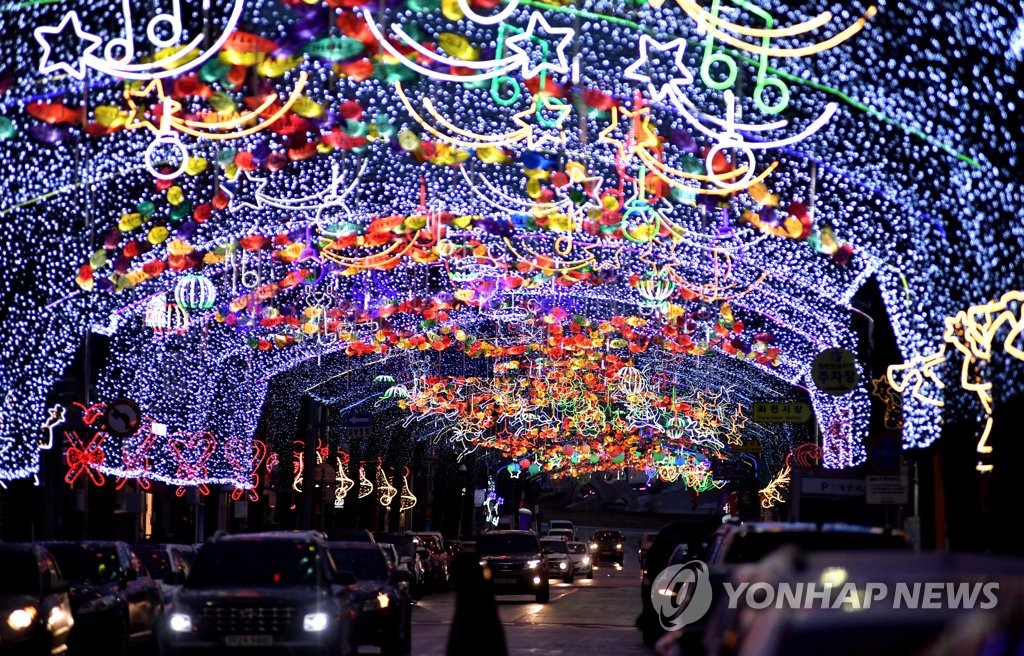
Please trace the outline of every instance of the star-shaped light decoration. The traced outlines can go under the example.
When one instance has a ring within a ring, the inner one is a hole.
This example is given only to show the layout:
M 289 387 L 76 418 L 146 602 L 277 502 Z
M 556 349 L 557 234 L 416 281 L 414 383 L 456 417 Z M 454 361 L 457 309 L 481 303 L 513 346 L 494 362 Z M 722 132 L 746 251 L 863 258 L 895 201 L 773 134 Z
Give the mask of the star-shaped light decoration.
M 124 96 L 129 108 L 129 115 L 125 124 L 126 129 L 146 128 L 155 134 L 166 134 L 171 131 L 170 124 L 172 116 L 182 110 L 182 105 L 176 100 L 165 93 L 162 81 L 158 79 L 154 79 L 141 89 L 125 89 Z M 156 106 L 162 106 L 159 122 L 155 123 L 147 117 L 147 112 L 152 110 Z M 140 103 L 139 99 L 148 99 Z
M 529 107 L 513 116 L 514 125 L 521 127 L 527 136 L 527 149 L 536 150 L 549 143 L 556 147 L 564 145 L 566 140 L 562 125 L 571 112 L 571 106 L 556 98 L 550 97 L 544 94 L 537 94 Z M 536 136 L 536 127 L 527 123 L 525 119 L 533 114 L 537 114 L 539 124 L 558 130 L 557 135 L 542 132 L 540 136 Z M 555 119 L 550 119 L 542 116 L 541 112 L 546 110 L 558 113 Z
M 231 213 L 237 213 L 242 209 L 261 210 L 264 206 L 263 200 L 265 196 L 262 193 L 269 183 L 268 179 L 255 176 L 249 171 L 242 170 L 233 181 L 224 184 L 221 188 L 229 200 L 228 208 Z
M 624 78 L 646 83 L 651 101 L 660 102 L 672 93 L 675 98 L 675 94 L 682 95 L 682 86 L 693 84 L 694 78 L 686 66 L 684 60 L 686 45 L 686 40 L 682 38 L 676 39 L 666 43 L 661 43 L 647 35 L 642 35 L 640 39 L 640 56 L 635 62 L 624 70 Z M 657 52 L 668 52 L 675 51 L 675 67 L 680 75 L 671 77 L 668 81 L 660 85 L 655 84 L 651 76 L 643 72 L 644 68 L 651 65 L 650 55 L 652 49 Z
M 553 28 L 539 11 L 534 11 L 531 15 L 527 28 L 523 33 L 517 34 L 506 39 L 505 44 L 508 49 L 517 53 L 522 60 L 522 78 L 531 78 L 536 76 L 543 70 L 561 73 L 568 73 L 570 69 L 567 55 L 565 51 L 575 36 L 575 31 L 571 28 Z M 547 40 L 536 35 L 539 24 L 545 35 L 558 36 L 559 40 L 555 50 L 558 60 L 554 64 L 548 61 L 546 55 L 543 62 L 534 65 L 526 45 L 535 39 L 546 44 Z
M 902 411 L 903 403 L 902 394 L 892 387 L 887 376 L 883 375 L 871 380 L 872 387 L 871 391 L 871 395 L 880 400 L 884 405 L 884 423 L 887 429 L 894 429 L 899 428 L 902 424 Z
M 62 71 L 79 80 L 84 80 L 86 67 L 83 58 L 101 45 L 102 40 L 96 36 L 83 30 L 77 13 L 69 10 L 57 26 L 39 26 L 34 31 L 34 36 L 37 42 L 41 45 L 43 50 L 39 65 L 40 73 L 47 74 Z M 73 62 L 61 61 L 51 61 L 52 49 L 50 38 L 58 36 L 67 30 L 69 26 L 73 29 L 78 42 L 77 52 L 79 59 Z
M 607 127 L 600 131 L 597 143 L 602 144 L 608 144 L 616 148 L 620 158 L 628 160 L 633 157 L 637 148 L 654 148 L 658 146 L 658 139 L 650 125 L 650 106 L 638 106 L 634 112 L 623 107 L 615 106 L 611 110 L 611 116 Z M 619 126 L 620 114 L 622 118 L 631 120 L 630 128 L 625 129 L 626 135 L 625 141 L 617 139 L 612 135 Z

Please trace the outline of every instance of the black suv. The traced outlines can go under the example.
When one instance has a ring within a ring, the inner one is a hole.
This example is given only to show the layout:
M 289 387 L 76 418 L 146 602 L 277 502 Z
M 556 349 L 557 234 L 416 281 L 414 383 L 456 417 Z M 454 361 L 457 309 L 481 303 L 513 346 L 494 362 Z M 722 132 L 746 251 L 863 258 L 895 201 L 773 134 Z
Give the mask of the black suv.
M 625 538 L 623 534 L 617 530 L 600 530 L 595 532 L 591 541 L 590 546 L 592 557 L 594 562 L 607 561 L 612 561 L 622 565 L 624 560 Z
M 140 559 L 126 543 L 117 541 L 51 541 L 41 543 L 53 557 L 65 581 L 69 584 L 70 601 L 74 622 L 68 642 L 70 652 L 101 652 L 107 654 L 124 654 L 133 646 L 155 646 L 155 637 L 164 607 L 164 600 L 160 583 L 153 580 Z
M 493 583 L 496 595 L 505 594 L 534 594 L 538 603 L 547 603 L 550 597 L 549 582 L 549 567 L 537 537 L 532 531 L 500 530 L 479 535 L 476 540 L 476 551 L 484 568 L 484 573 Z
M 286 531 L 218 536 L 202 546 L 182 587 L 172 599 L 161 634 L 164 653 L 168 655 L 218 653 L 236 648 L 249 653 L 263 649 L 314 656 L 345 656 L 352 653 L 353 611 L 349 602 L 347 586 L 356 583 L 352 572 L 337 571 L 322 534 Z

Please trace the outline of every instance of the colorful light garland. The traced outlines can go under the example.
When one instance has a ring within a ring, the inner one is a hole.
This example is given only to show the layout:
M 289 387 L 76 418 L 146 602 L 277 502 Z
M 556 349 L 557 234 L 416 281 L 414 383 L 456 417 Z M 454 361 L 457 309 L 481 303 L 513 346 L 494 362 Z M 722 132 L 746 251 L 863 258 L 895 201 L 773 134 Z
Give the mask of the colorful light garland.
M 258 3 L 246 12 L 248 33 L 236 30 L 243 3 L 184 4 L 148 17 L 136 36 L 130 7 L 109 18 L 83 8 L 35 6 L 18 9 L 37 38 L 10 44 L 12 73 L 0 72 L 0 175 L 13 183 L 3 211 L 3 242 L 15 251 L 15 273 L 0 285 L 10 315 L 0 384 L 8 396 L 0 439 L 0 480 L 30 476 L 38 470 L 37 430 L 48 421 L 48 395 L 86 329 L 110 340 L 112 360 L 97 373 L 103 399 L 130 392 L 189 454 L 183 474 L 169 446 L 103 444 L 117 477 L 251 485 L 251 470 L 222 461 L 227 452 L 248 453 L 269 380 L 313 358 L 394 358 L 429 353 L 540 367 L 588 351 L 636 357 L 633 366 L 685 371 L 718 352 L 765 387 L 808 386 L 810 358 L 828 346 L 856 350 L 850 319 L 852 298 L 868 278 L 877 279 L 907 365 L 887 377 L 895 390 L 913 390 L 904 412 L 904 444 L 922 447 L 938 437 L 937 413 L 955 411 L 935 360 L 933 338 L 964 305 L 947 290 L 964 289 L 977 296 L 1018 286 L 1010 263 L 1022 236 L 1011 226 L 997 249 L 986 228 L 960 211 L 967 205 L 1007 213 L 1021 193 L 1004 124 L 1013 111 L 1006 62 L 982 40 L 1013 29 L 979 2 L 960 8 L 964 19 L 951 26 L 957 48 L 982 48 L 987 87 L 953 84 L 955 56 L 927 44 L 925 23 L 890 10 L 832 8 L 809 19 L 797 10 L 735 2 L 739 18 L 683 0 L 673 5 L 614 6 L 536 7 L 511 3 L 488 15 L 462 1 L 436 9 L 399 4 L 379 10 Z M 706 406 L 700 418 L 652 407 L 651 389 L 633 384 L 610 408 L 623 429 L 726 453 L 749 428 Z M 870 396 L 864 387 L 838 399 L 809 391 L 826 440 L 824 465 L 838 468 L 862 461 Z M 569 416 L 581 435 L 594 431 L 600 406 L 576 401 L 577 386 L 550 384 L 551 410 L 513 412 L 513 428 L 532 430 L 538 417 Z M 450 410 L 437 416 L 466 447 L 502 447 L 486 428 Z M 422 399 L 421 376 L 397 376 L 386 402 Z M 205 470 L 192 439 L 206 432 L 218 438 Z M 942 142 L 988 151 L 982 163 Z M 304 303 L 307 288 L 331 294 L 325 304 Z M 645 468 L 658 450 L 623 456 Z M 950 181 L 945 194 L 925 192 L 937 178 Z M 147 298 L 153 299 L 149 334 L 142 332 Z M 159 138 L 178 135 L 158 148 L 133 125 Z M 924 75 L 913 61 L 945 61 Z M 946 241 L 955 230 L 961 249 L 951 255 Z M 37 252 L 47 253 L 46 274 L 36 268 Z M 909 16 L 940 12 L 915 5 Z M 133 172 L 147 156 L 153 170 Z M 986 389 L 969 388 L 985 406 Z

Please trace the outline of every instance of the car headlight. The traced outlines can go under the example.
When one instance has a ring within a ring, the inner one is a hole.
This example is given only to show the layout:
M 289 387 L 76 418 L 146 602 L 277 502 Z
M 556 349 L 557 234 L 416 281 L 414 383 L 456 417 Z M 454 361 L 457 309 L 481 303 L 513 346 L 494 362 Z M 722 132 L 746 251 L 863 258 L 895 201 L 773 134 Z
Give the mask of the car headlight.
M 479 563 L 481 567 L 486 567 L 488 564 L 486 560 L 480 560 Z
M 584 556 L 582 559 L 582 564 L 585 565 L 589 565 L 590 561 L 590 560 L 589 556 Z
M 13 610 L 9 615 L 7 619 L 7 623 L 10 628 L 16 631 L 24 630 L 30 627 L 36 619 L 37 612 L 36 607 L 28 606 Z
M 526 566 L 529 569 L 535 569 L 539 566 L 541 561 L 538 559 L 535 559 L 527 561 Z
M 620 543 L 615 545 L 617 550 L 621 550 L 623 547 L 624 546 Z
M 81 606 L 78 612 L 81 613 L 104 612 L 111 610 L 117 605 L 117 597 L 113 595 L 104 595 L 85 603 Z
M 192 619 L 190 615 L 183 613 L 173 613 L 170 617 L 168 625 L 172 632 L 191 632 L 193 629 Z
M 596 551 L 598 547 L 597 543 L 591 543 L 589 546 L 592 551 Z
M 328 627 L 329 619 L 327 613 L 323 612 L 316 612 L 306 614 L 303 619 L 303 630 L 307 632 L 319 632 L 324 630 Z
M 563 561 L 559 563 L 559 568 L 562 570 L 566 570 L 567 568 L 567 563 L 564 561 Z

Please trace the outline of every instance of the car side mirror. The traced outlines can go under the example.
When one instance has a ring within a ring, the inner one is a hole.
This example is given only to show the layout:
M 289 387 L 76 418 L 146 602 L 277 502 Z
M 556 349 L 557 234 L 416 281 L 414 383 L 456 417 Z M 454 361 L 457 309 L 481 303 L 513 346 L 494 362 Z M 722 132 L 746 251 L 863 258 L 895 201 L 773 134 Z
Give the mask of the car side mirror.
M 347 586 L 356 584 L 357 580 L 353 572 L 341 570 L 336 572 L 335 573 L 333 581 L 335 584 Z

